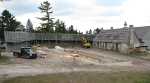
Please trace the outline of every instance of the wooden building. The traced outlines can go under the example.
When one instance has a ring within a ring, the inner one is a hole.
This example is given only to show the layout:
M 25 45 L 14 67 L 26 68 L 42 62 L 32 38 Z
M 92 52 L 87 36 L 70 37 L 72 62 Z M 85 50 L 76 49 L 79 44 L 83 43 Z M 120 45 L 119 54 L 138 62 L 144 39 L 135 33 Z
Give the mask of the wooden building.
M 103 49 L 110 50 L 118 51 L 122 53 L 129 53 L 129 49 L 137 48 L 142 47 L 146 47 L 150 48 L 150 26 L 139 27 L 135 27 L 131 26 L 130 27 L 126 27 L 118 29 L 112 29 L 112 28 L 109 30 L 101 30 L 99 34 L 97 34 L 95 38 L 93 40 L 93 46 L 99 48 Z

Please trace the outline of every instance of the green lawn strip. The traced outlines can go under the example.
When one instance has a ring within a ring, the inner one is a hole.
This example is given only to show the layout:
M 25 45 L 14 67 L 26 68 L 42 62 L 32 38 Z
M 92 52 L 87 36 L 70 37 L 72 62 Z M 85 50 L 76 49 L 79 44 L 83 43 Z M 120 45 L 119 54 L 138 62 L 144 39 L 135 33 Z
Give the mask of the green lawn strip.
M 63 73 L 55 74 L 43 75 L 33 76 L 19 77 L 8 79 L 3 82 L 4 83 L 150 83 L 150 72 L 121 72 L 107 73 L 91 72 L 74 72 L 70 73 Z
M 133 53 L 129 54 L 125 54 L 123 55 L 128 56 L 136 58 L 145 60 L 150 61 L 150 53 L 146 52 L 142 52 L 144 53 Z
M 0 64 L 7 64 L 11 63 L 10 58 L 6 56 L 0 56 Z

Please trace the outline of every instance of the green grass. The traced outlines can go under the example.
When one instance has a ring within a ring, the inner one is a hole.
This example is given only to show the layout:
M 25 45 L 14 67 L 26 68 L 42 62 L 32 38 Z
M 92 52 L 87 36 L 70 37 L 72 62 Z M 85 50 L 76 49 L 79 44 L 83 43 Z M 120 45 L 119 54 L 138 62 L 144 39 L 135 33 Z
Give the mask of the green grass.
M 4 56 L 0 56 L 0 64 L 6 64 L 10 63 L 10 61 L 9 57 Z
M 107 73 L 91 72 L 75 72 L 73 73 L 64 73 L 56 74 L 42 75 L 34 76 L 22 77 L 18 77 L 5 80 L 3 83 L 150 83 L 150 72 L 146 73 L 148 72 L 123 72 L 111 73 Z
M 138 52 L 140 53 L 136 52 L 138 53 L 134 52 L 136 53 L 131 53 L 128 55 L 133 56 L 148 56 L 150 54 L 147 52 L 140 52 L 142 53 Z
M 133 53 L 127 54 L 125 55 L 129 56 L 142 59 L 150 61 L 150 53 L 146 52 L 141 53 L 143 52 L 139 53 Z

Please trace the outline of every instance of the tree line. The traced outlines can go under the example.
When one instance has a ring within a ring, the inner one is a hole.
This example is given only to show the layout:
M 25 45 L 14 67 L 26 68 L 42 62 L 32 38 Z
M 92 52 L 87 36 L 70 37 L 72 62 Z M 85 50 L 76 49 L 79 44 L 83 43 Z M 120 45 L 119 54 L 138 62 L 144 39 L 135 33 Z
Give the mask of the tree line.
M 45 2 L 42 2 L 38 8 L 40 10 L 43 15 L 43 17 L 38 17 L 37 20 L 41 20 L 42 22 L 40 23 L 41 25 L 37 27 L 35 28 L 37 29 L 33 29 L 33 26 L 31 21 L 29 20 L 31 19 L 28 19 L 26 27 L 27 28 L 31 29 L 32 30 L 28 30 L 26 31 L 33 32 L 40 32 L 55 33 L 62 33 L 77 34 L 84 34 L 81 32 L 76 30 L 73 25 L 70 25 L 68 28 L 65 23 L 66 22 L 64 22 L 59 19 L 55 20 L 57 19 L 52 17 L 53 11 L 51 5 L 48 1 L 43 1 Z M 1 33 L 5 30 L 6 31 L 14 31 L 21 30 L 23 30 L 18 28 L 22 28 L 20 26 L 24 27 L 23 26 L 21 23 L 22 22 L 17 21 L 15 17 L 16 16 L 14 16 L 7 10 L 5 10 L 1 13 L 0 18 L 0 32 L 1 30 L 0 36 L 3 36 L 3 33 Z M 97 34 L 102 30 L 98 28 L 97 28 L 92 31 L 91 29 L 86 31 L 86 34 Z
M 37 18 L 42 21 L 41 26 L 37 27 L 37 32 L 43 32 L 58 33 L 63 33 L 78 34 L 83 34 L 79 31 L 75 30 L 73 25 L 71 25 L 68 27 L 67 28 L 65 23 L 66 22 L 64 22 L 59 19 L 58 18 L 55 22 L 54 19 L 56 19 L 52 17 L 53 11 L 51 5 L 48 1 L 43 1 L 45 2 L 42 2 L 38 8 L 44 16 L 42 17 Z
M 86 33 L 87 34 L 91 35 L 95 35 L 99 33 L 103 28 L 99 29 L 101 28 L 97 28 L 93 30 L 91 29 L 87 30 Z
M 52 9 L 51 4 L 47 1 L 43 1 L 45 2 L 42 2 L 38 8 L 44 16 L 43 17 L 39 17 L 37 18 L 43 22 L 39 23 L 42 25 L 39 26 L 35 28 L 37 29 L 33 29 L 33 26 L 31 26 L 32 24 L 33 23 L 29 22 L 26 23 L 30 24 L 30 26 L 28 25 L 27 25 L 29 29 L 31 29 L 33 30 L 29 32 L 40 32 L 55 33 L 63 33 L 78 34 L 82 34 L 81 32 L 76 30 L 73 25 L 71 25 L 68 27 L 67 28 L 65 23 L 66 22 L 64 22 L 59 19 L 56 20 L 56 19 L 52 17 L 53 12 Z M 0 16 L 0 29 L 1 33 L 0 35 L 2 35 L 2 31 L 15 31 L 19 28 L 22 28 L 18 26 L 24 26 L 20 23 L 22 22 L 17 21 L 15 17 L 15 16 L 12 15 L 8 10 L 4 10 Z M 53 20 L 55 19 L 56 21 Z

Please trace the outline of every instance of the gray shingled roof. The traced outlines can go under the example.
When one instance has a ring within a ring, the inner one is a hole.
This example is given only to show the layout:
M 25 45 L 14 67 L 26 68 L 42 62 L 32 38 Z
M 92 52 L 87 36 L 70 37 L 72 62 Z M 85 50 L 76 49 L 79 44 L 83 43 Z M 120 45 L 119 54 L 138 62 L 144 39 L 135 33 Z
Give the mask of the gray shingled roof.
M 149 32 L 150 32 L 150 26 L 147 26 L 143 27 L 137 27 L 133 28 L 136 29 L 134 31 L 138 39 L 139 39 L 143 40 L 144 36 Z
M 129 34 L 129 29 L 127 28 L 123 28 L 121 29 L 106 30 L 102 30 L 95 38 L 94 41 L 98 41 L 109 42 L 128 42 Z
M 128 43 L 129 39 L 129 28 L 121 28 L 119 29 L 106 30 L 102 30 L 99 34 L 98 33 L 94 39 L 94 41 L 98 41 L 109 42 L 121 42 Z M 150 26 L 147 26 L 143 27 L 135 27 L 131 29 L 134 29 L 134 33 L 136 36 L 140 41 L 143 40 L 144 35 L 149 32 L 150 32 Z

